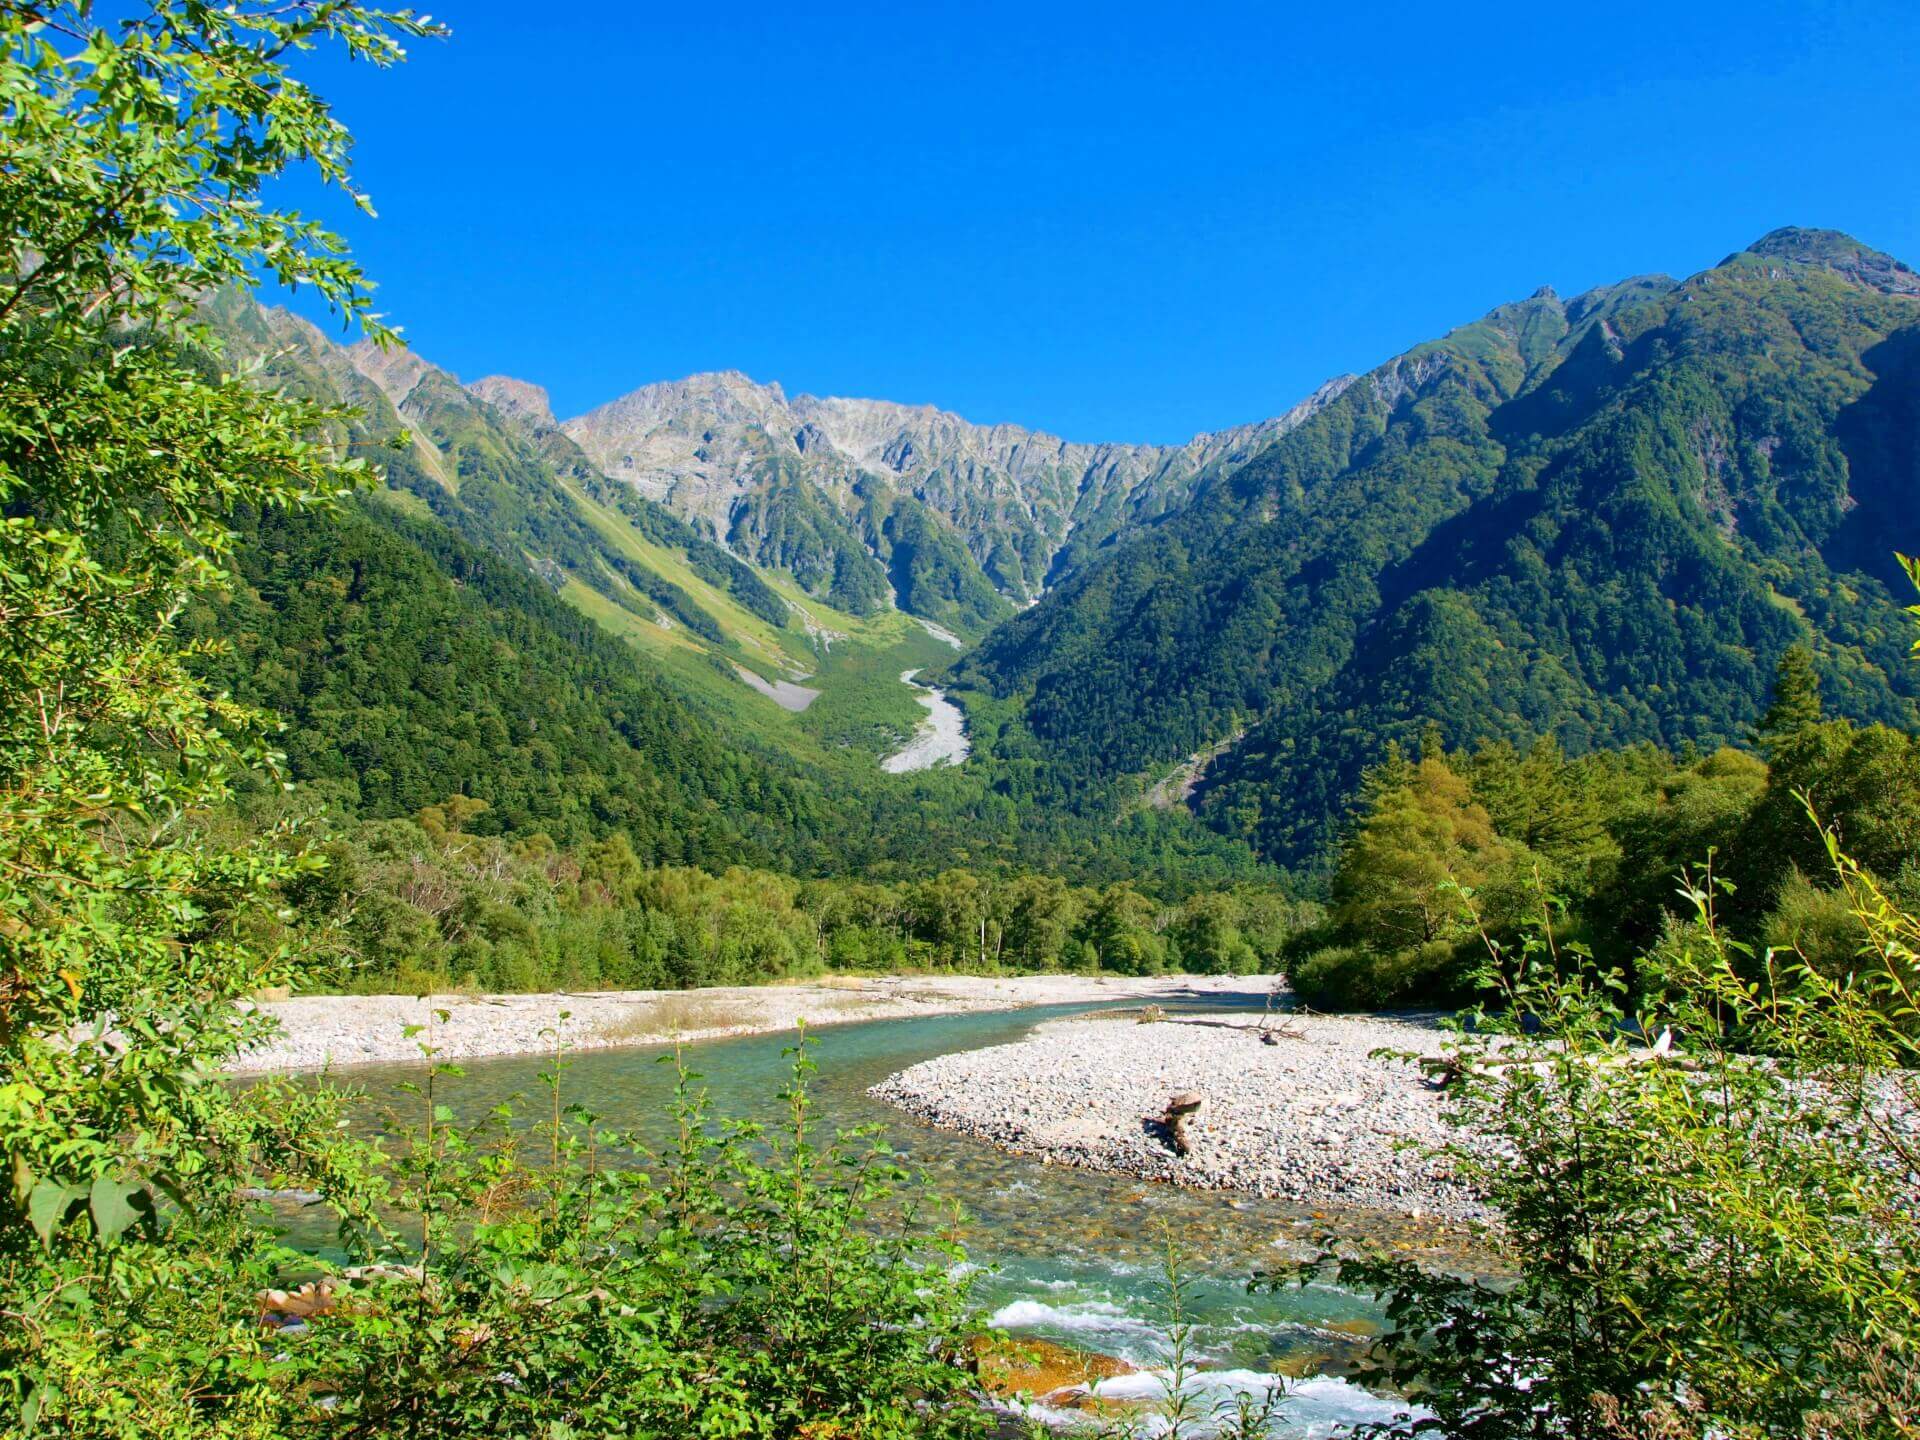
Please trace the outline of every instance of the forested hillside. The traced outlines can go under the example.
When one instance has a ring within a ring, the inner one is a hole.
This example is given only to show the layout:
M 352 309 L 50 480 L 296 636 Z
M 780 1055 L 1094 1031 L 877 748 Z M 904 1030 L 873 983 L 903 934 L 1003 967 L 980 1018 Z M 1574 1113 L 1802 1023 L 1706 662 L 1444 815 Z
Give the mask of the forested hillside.
M 455 379 L 401 348 L 383 350 L 365 342 L 348 349 L 333 344 L 311 325 L 232 290 L 214 297 L 207 308 L 229 365 L 256 365 L 259 382 L 355 407 L 356 419 L 340 429 L 339 443 L 379 465 L 388 488 L 415 501 L 472 542 L 503 555 L 518 555 L 555 588 L 572 579 L 638 619 L 653 621 L 663 614 L 716 646 L 734 649 L 722 620 L 684 587 L 595 528 L 567 490 L 607 484 L 557 428 L 532 426 L 468 392 Z M 787 608 L 759 574 L 698 534 L 669 511 L 623 489 L 609 500 L 639 536 L 679 552 L 702 581 L 774 627 L 789 623 Z
M 1920 548 L 1919 305 L 1915 272 L 1834 232 L 1781 230 L 1689 281 L 1641 278 L 1564 301 L 1546 290 L 1383 365 L 1188 506 L 995 632 L 955 668 L 962 682 L 1018 711 L 993 741 L 995 756 L 1059 794 L 1094 793 L 1161 775 L 1188 756 L 1225 744 L 1193 787 L 1193 804 L 1210 824 L 1292 867 L 1323 865 L 1365 767 L 1434 720 L 1449 745 L 1551 736 L 1572 753 L 1639 741 L 1707 747 L 1744 737 L 1761 712 L 1777 660 L 1793 642 L 1810 643 L 1829 710 L 1850 719 L 1913 727 L 1917 692 L 1900 611 L 1909 594 L 1893 551 Z
M 247 702 L 272 709 L 288 726 L 282 739 L 293 774 L 344 814 L 378 819 L 409 814 L 458 794 L 486 803 L 489 831 L 540 832 L 566 844 L 619 831 L 652 863 L 728 864 L 747 860 L 803 868 L 818 862 L 823 807 L 817 789 L 767 758 L 727 745 L 711 721 L 668 691 L 651 670 L 509 560 L 476 548 L 441 525 L 370 510 L 365 501 L 332 518 L 269 512 L 243 525 L 235 591 L 191 612 L 188 631 L 228 645 L 206 668 Z
M 1920 745 L 1909 731 L 1825 718 L 1809 651 L 1795 645 L 1783 659 L 1753 747 L 1675 756 L 1648 744 L 1569 757 L 1548 737 L 1522 752 L 1504 740 L 1449 751 L 1431 726 L 1412 755 L 1395 745 L 1364 775 L 1357 815 L 1337 851 L 1327 915 L 1289 940 L 1288 972 L 1312 1004 L 1336 1006 L 1463 1002 L 1485 990 L 1490 945 L 1517 956 L 1521 938 L 1551 915 L 1557 946 L 1598 957 L 1643 995 L 1667 983 L 1655 958 L 1689 939 L 1680 888 L 1686 876 L 1711 895 L 1722 934 L 1737 941 L 1755 979 L 1770 948 L 1838 981 L 1853 971 L 1866 936 L 1834 874 L 1821 826 L 1844 839 L 1849 857 L 1897 903 L 1911 908 L 1920 897 L 1914 836 L 1920 833 Z
M 950 645 L 892 608 L 861 617 L 804 597 L 792 576 L 747 565 L 675 513 L 595 468 L 538 404 L 488 381 L 472 391 L 405 350 L 336 346 L 304 321 L 227 291 L 204 309 L 222 346 L 218 361 L 267 386 L 354 409 L 328 423 L 336 449 L 377 467 L 382 479 L 335 517 L 278 512 L 241 517 L 235 590 L 188 613 L 189 630 L 229 647 L 201 660 L 202 674 L 287 722 L 282 744 L 305 807 L 329 809 L 337 823 L 406 817 L 457 797 L 484 803 L 472 824 L 484 834 L 545 837 L 567 847 L 623 834 L 646 865 L 759 866 L 801 875 L 921 876 L 964 865 L 996 871 L 1043 869 L 1103 885 L 1135 878 L 1163 895 L 1272 877 L 1242 843 L 1206 831 L 1186 816 L 1138 812 L 1123 821 L 1044 803 L 978 769 L 891 777 L 877 763 L 924 715 L 899 673 L 951 656 Z M 873 522 L 889 534 L 891 583 L 905 601 L 952 582 L 954 539 L 914 500 L 897 497 Z M 793 714 L 741 678 L 809 685 L 816 697 Z M 1000 604 L 978 581 L 941 594 L 943 603 Z

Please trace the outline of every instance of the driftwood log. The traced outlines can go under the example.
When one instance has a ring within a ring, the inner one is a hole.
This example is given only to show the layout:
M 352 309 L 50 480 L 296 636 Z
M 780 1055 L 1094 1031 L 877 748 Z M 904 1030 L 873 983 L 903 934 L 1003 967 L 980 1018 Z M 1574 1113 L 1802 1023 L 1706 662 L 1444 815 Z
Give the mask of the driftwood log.
M 1184 1157 L 1190 1153 L 1190 1145 L 1187 1135 L 1187 1124 L 1204 1107 L 1204 1096 L 1197 1092 L 1179 1092 L 1171 1097 L 1159 1119 L 1166 1131 L 1173 1149 L 1177 1155 Z
M 1480 1057 L 1464 1068 L 1458 1056 L 1423 1058 L 1418 1064 L 1430 1089 L 1445 1090 L 1469 1072 L 1476 1077 L 1487 1078 L 1504 1071 L 1525 1069 L 1541 1075 L 1550 1074 L 1556 1062 L 1548 1059 L 1492 1055 Z M 1698 1060 L 1673 1053 L 1672 1031 L 1663 1029 L 1654 1042 L 1643 1049 L 1622 1051 L 1605 1057 L 1586 1057 L 1586 1063 L 1603 1068 L 1649 1064 L 1662 1064 L 1684 1072 L 1697 1072 L 1703 1068 Z

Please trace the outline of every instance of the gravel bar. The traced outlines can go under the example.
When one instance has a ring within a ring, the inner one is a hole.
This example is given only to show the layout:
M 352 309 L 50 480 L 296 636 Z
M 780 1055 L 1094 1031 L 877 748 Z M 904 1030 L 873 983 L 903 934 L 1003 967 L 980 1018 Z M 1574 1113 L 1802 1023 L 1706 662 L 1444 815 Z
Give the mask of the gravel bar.
M 418 1061 L 428 1040 L 441 1060 L 550 1052 L 559 1037 L 573 1050 L 655 1045 L 790 1030 L 803 1021 L 809 1026 L 1077 1003 L 1262 1001 L 1274 983 L 1270 977 L 1097 977 L 1061 975 L 1002 977 L 908 975 L 876 977 L 839 976 L 808 983 L 666 991 L 652 990 L 490 995 L 456 993 L 430 996 L 310 996 L 253 1002 L 279 1022 L 276 1035 L 228 1068 L 247 1073 Z M 432 1032 L 408 1036 L 408 1026 L 430 1026 Z
M 930 1123 L 1055 1163 L 1206 1189 L 1233 1190 L 1304 1203 L 1363 1207 L 1452 1220 L 1484 1220 L 1485 1210 L 1426 1149 L 1454 1138 L 1442 1117 L 1441 1099 L 1412 1063 L 1373 1056 L 1380 1048 L 1439 1056 L 1444 1035 L 1431 1021 L 1289 1014 L 1267 1022 L 1275 1042 L 1263 1041 L 1259 1016 L 1175 1016 L 1150 1024 L 1129 1016 L 1068 1019 L 1044 1024 L 1018 1042 L 931 1059 L 892 1076 L 869 1092 Z M 1160 1117 L 1174 1096 L 1189 1092 L 1203 1101 L 1184 1130 L 1189 1153 L 1180 1155 Z

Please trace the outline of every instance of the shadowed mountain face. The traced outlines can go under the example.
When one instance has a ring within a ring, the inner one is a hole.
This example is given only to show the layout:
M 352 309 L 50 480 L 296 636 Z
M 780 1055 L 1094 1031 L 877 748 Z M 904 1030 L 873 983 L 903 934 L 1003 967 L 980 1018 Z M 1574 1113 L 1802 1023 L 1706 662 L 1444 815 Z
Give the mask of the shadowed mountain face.
M 1020 700 L 1023 718 L 1005 748 L 1049 765 L 1066 790 L 1106 785 L 1238 738 L 1212 759 L 1192 801 L 1210 822 L 1292 865 L 1322 858 L 1365 764 L 1436 719 L 1452 744 L 1553 733 L 1571 749 L 1639 741 L 1708 745 L 1741 736 L 1760 712 L 1778 655 L 1796 639 L 1814 641 L 1829 706 L 1855 718 L 1912 725 L 1918 717 L 1895 550 L 1920 551 L 1920 283 L 1908 267 L 1831 231 L 1781 230 L 1688 281 L 1644 277 L 1565 301 L 1545 290 L 1393 360 L 1330 398 L 1247 465 L 1200 481 L 1181 511 L 1068 578 L 1036 607 L 996 630 L 958 669 L 967 686 Z
M 869 400 L 786 396 L 782 389 L 729 372 L 648 386 L 566 423 L 563 428 L 604 473 L 667 505 L 750 560 L 792 570 L 813 593 L 856 610 L 886 601 L 888 580 L 899 604 L 934 619 L 975 630 L 1024 605 L 1113 542 L 1123 531 L 1176 509 L 1203 478 L 1242 465 L 1337 395 L 1347 381 L 1335 381 L 1281 416 L 1172 447 L 1074 443 L 1012 425 L 978 426 L 935 408 Z

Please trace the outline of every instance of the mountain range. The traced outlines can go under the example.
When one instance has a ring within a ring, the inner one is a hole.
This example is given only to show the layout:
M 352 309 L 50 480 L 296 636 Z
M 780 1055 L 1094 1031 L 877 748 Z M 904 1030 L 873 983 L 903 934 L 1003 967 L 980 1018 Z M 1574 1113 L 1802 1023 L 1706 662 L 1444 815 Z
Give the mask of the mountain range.
M 424 554 L 490 556 L 593 624 L 554 646 L 612 643 L 663 705 L 687 707 L 678 727 L 707 735 L 749 784 L 688 790 L 722 811 L 764 783 L 816 829 L 828 792 L 881 793 L 877 761 L 919 714 L 898 670 L 944 668 L 975 729 L 976 759 L 943 790 L 973 825 L 935 831 L 979 856 L 1010 813 L 1086 857 L 1121 820 L 1137 861 L 1143 834 L 1311 870 L 1323 861 L 1365 766 L 1436 721 L 1452 744 L 1553 735 L 1569 750 L 1639 742 L 1704 747 L 1744 735 L 1788 644 L 1813 644 L 1830 706 L 1862 720 L 1919 724 L 1894 549 L 1920 547 L 1920 276 L 1837 232 L 1786 229 L 1689 278 L 1639 277 L 1565 300 L 1545 289 L 1355 377 L 1341 376 L 1276 416 L 1170 447 L 1073 443 L 1013 425 L 975 425 L 932 407 L 794 395 L 731 371 L 653 385 L 562 422 L 538 385 L 497 375 L 466 385 L 408 352 L 337 346 L 299 319 L 224 295 L 208 307 L 228 359 L 255 362 L 266 380 L 357 408 L 338 440 L 380 461 L 387 475 L 366 516 Z M 764 849 L 792 849 L 741 808 L 726 824 Z M 661 751 L 652 763 L 678 775 L 688 756 Z
M 1920 548 L 1920 304 L 1913 270 L 1836 232 L 1783 228 L 1692 278 L 1640 277 L 1565 300 L 1546 289 L 1381 365 L 1235 472 L 1200 487 L 1182 510 L 994 632 L 958 667 L 965 683 L 1015 709 L 1004 749 L 1055 771 L 1068 792 L 1150 774 L 1194 756 L 1180 790 L 1208 824 L 1291 866 L 1317 864 L 1337 834 L 1364 766 L 1435 721 L 1450 745 L 1551 735 L 1570 751 L 1640 742 L 1707 747 L 1744 737 L 1761 711 L 1781 652 L 1797 641 L 1813 646 L 1831 710 L 1911 729 L 1920 719 L 1902 605 L 1912 598 L 1894 551 Z
M 967 571 L 950 604 L 929 600 L 928 618 L 977 626 L 1028 604 L 1127 530 L 1176 509 L 1203 479 L 1245 463 L 1341 392 L 1350 376 L 1335 381 L 1276 417 L 1169 446 L 1073 443 L 1014 425 L 975 425 L 940 409 L 872 400 L 786 395 L 778 384 L 759 384 L 735 371 L 643 387 L 560 426 L 604 473 L 669 506 L 757 563 L 789 569 L 813 592 L 861 613 L 892 593 L 907 609 L 923 598 L 896 556 L 901 540 L 930 513 L 958 538 L 966 553 L 952 562 Z M 855 557 L 858 574 L 832 572 L 814 557 L 822 551 Z M 496 394 L 513 384 L 497 377 L 477 383 L 481 393 Z M 830 538 L 814 532 L 821 523 L 839 529 Z M 999 601 L 988 599 L 976 581 L 983 578 Z

